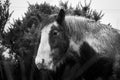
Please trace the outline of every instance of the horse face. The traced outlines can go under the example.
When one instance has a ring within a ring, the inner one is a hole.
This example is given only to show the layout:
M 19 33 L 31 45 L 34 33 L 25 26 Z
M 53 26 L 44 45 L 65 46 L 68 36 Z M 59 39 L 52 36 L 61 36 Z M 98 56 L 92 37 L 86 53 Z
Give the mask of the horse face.
M 65 51 L 66 53 L 68 46 L 69 48 L 69 41 L 67 36 L 65 32 L 57 22 L 56 21 L 52 23 L 47 26 L 44 27 L 41 31 L 41 38 L 37 54 L 35 60 L 35 62 L 38 68 L 41 69 L 41 68 L 46 69 L 53 70 L 61 63 L 65 56 Z

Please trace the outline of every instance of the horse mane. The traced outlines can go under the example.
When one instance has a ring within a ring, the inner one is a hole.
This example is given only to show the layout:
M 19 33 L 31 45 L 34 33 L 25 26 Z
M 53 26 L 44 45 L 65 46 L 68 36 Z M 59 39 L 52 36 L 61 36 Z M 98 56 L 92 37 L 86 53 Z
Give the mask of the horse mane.
M 117 31 L 110 26 L 103 24 L 102 24 L 99 22 L 97 22 L 93 20 L 82 17 L 74 16 L 66 16 L 65 19 L 65 25 L 67 26 L 65 26 L 68 31 L 68 34 L 69 32 L 71 38 L 76 44 L 80 44 L 84 42 L 87 42 L 96 52 L 101 53 L 110 54 L 114 52 L 115 53 L 117 52 L 118 53 L 120 49 L 120 36 L 118 32 L 119 31 Z
M 69 16 L 71 15 L 65 17 L 66 28 L 67 27 L 66 29 L 68 30 L 68 31 L 70 35 L 77 35 L 76 38 L 78 40 L 79 40 L 85 35 L 83 34 L 89 31 L 89 26 L 88 28 L 87 22 L 90 22 L 88 21 L 93 22 L 95 21 L 93 20 L 91 20 L 83 17 L 73 16 Z

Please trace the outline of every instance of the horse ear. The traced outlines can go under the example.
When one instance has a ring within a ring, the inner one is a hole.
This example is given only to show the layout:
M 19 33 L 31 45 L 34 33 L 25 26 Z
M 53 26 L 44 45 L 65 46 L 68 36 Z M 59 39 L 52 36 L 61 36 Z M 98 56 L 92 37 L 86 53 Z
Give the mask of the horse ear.
M 61 25 L 64 20 L 65 16 L 65 12 L 64 9 L 61 9 L 59 12 L 58 17 L 57 15 L 57 20 L 55 21 L 59 22 L 57 23 Z

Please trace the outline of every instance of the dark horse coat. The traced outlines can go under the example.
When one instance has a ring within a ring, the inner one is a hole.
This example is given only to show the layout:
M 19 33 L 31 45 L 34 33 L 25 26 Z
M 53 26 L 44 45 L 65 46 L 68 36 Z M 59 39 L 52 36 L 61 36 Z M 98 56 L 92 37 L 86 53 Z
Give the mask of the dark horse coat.
M 56 21 L 55 21 L 44 27 L 43 28 L 41 32 L 41 42 L 40 42 L 36 58 L 35 57 L 35 62 L 38 68 L 41 68 L 41 66 L 46 69 L 53 70 L 57 65 L 59 68 L 59 64 L 64 62 L 68 56 L 70 59 L 74 59 L 78 61 L 80 65 L 81 65 L 78 73 L 80 74 L 77 74 L 81 76 L 86 80 L 97 79 L 98 77 L 102 77 L 106 80 L 112 77 L 114 77 L 110 79 L 116 79 L 114 80 L 120 79 L 120 35 L 117 30 L 114 29 L 107 25 L 101 24 L 100 22 L 96 22 L 92 20 L 85 18 L 77 16 L 65 15 L 65 13 L 63 9 L 61 9 L 57 17 Z M 44 33 L 47 36 L 43 36 Z

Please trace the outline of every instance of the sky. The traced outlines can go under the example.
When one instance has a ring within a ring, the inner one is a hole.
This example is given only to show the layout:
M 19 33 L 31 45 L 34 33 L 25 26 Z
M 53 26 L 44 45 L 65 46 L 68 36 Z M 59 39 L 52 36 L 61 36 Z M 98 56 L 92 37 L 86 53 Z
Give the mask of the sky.
M 102 23 L 106 24 L 111 23 L 111 25 L 115 28 L 120 29 L 120 0 L 92 0 L 91 7 L 91 9 L 95 10 L 100 11 L 102 10 L 104 14 L 103 18 L 101 20 Z M 14 11 L 14 12 L 11 17 L 10 21 L 12 24 L 13 20 L 20 18 L 20 19 L 25 15 L 23 14 L 27 11 L 28 5 L 28 1 L 31 5 L 32 4 L 38 3 L 39 4 L 44 2 L 45 1 L 51 5 L 55 5 L 59 6 L 59 2 L 60 0 L 10 0 L 11 5 L 10 6 L 10 12 Z M 75 6 L 79 3 L 78 2 L 82 1 L 81 2 L 83 5 L 85 0 L 62 0 L 60 1 L 64 1 L 62 2 L 68 1 L 70 6 L 71 4 L 73 7 L 77 7 Z M 91 2 L 89 1 L 91 0 L 86 0 L 87 3 Z

